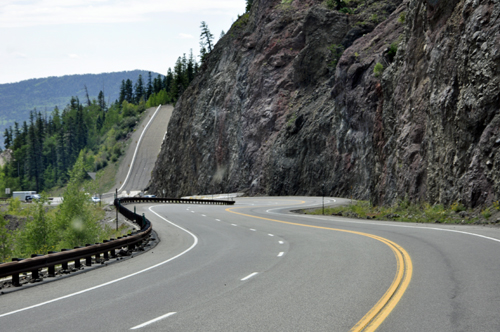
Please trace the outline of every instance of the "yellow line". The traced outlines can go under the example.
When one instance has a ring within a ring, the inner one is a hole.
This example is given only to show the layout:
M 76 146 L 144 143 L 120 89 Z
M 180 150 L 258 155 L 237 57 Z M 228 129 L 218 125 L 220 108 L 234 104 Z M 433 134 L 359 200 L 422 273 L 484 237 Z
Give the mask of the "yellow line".
M 372 238 L 381 242 L 389 246 L 395 255 L 397 263 L 397 268 L 395 277 L 389 288 L 379 301 L 370 310 L 351 330 L 351 332 L 371 332 L 376 330 L 392 311 L 396 306 L 406 290 L 411 280 L 413 269 L 412 262 L 409 254 L 399 245 L 385 238 L 371 234 L 354 231 L 333 228 L 327 227 L 310 225 L 279 220 L 256 216 L 234 211 L 234 209 L 248 208 L 250 207 L 235 207 L 231 208 L 227 208 L 226 211 L 232 213 L 248 217 L 297 226 L 336 231 L 360 235 Z M 303 200 L 301 203 L 305 203 Z

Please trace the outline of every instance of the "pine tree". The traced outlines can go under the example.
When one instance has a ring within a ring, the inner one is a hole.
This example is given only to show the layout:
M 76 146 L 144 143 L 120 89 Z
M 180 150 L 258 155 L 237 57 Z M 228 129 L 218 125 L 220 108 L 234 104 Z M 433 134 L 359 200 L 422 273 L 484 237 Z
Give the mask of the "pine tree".
M 146 99 L 149 99 L 150 95 L 155 91 L 153 91 L 152 78 L 151 72 L 149 72 L 148 75 L 148 80 L 146 94 Z
M 133 103 L 133 88 L 132 81 L 129 79 L 128 78 L 125 82 L 125 95 L 124 93 L 125 98 L 124 98 L 127 102 L 132 103 Z
M 142 97 L 144 99 L 145 92 L 141 73 L 140 75 L 139 73 L 138 81 L 137 79 L 135 86 L 134 100 L 134 104 L 138 105 Z
M 252 3 L 253 5 L 253 0 L 246 0 L 246 12 L 249 12 L 251 9 Z
M 208 26 L 205 21 L 202 21 L 200 27 L 202 31 L 201 30 L 200 39 L 200 57 L 202 62 L 204 62 L 206 55 L 212 51 L 212 46 L 213 38 L 214 38 L 210 31 L 209 32 Z
M 168 94 L 172 92 L 173 76 L 174 78 L 171 68 L 169 68 L 167 74 L 164 79 L 164 88 Z
M 9 149 L 12 143 L 12 128 L 6 128 L 4 132 L 4 145 L 6 149 Z
M 106 111 L 106 104 L 104 94 L 102 90 L 101 90 L 98 95 L 98 104 L 102 111 Z
M 188 84 L 194 79 L 195 73 L 195 62 L 192 50 L 191 48 L 189 59 L 187 63 L 186 72 L 187 80 Z
M 126 87 L 125 80 L 122 80 L 120 88 L 119 96 L 119 100 L 118 101 L 119 105 L 121 105 L 125 99 L 126 95 Z

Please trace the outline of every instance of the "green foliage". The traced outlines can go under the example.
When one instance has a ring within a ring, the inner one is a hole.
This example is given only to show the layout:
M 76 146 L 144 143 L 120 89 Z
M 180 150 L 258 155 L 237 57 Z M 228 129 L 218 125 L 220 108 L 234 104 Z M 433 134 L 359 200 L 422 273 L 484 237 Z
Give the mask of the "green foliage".
M 404 24 L 406 20 L 406 12 L 402 12 L 398 18 L 398 22 L 402 24 Z
M 4 215 L 0 213 L 0 262 L 7 262 L 11 256 L 12 255 L 13 237 L 11 233 L 7 228 L 8 222 L 4 217 Z
M 341 44 L 333 44 L 327 47 L 330 50 L 331 54 L 331 60 L 328 65 L 330 67 L 335 68 L 345 49 L 345 47 Z
M 63 195 L 63 202 L 59 207 L 59 211 L 56 216 L 54 223 L 61 235 L 59 243 L 62 247 L 71 248 L 89 243 L 94 243 L 102 239 L 105 235 L 104 231 L 97 222 L 96 214 L 90 200 L 90 196 L 84 190 L 86 174 L 83 161 L 84 156 L 82 152 L 69 173 L 70 177 L 66 190 Z
M 55 250 L 57 239 L 55 235 L 55 230 L 53 226 L 53 222 L 48 214 L 46 214 L 44 203 L 48 202 L 46 194 L 39 200 L 34 200 L 29 210 L 30 217 L 23 230 L 18 235 L 16 243 L 17 243 L 17 250 L 24 254 L 22 256 L 27 256 L 31 254 L 46 254 L 51 250 Z
M 246 12 L 249 12 L 251 9 L 253 2 L 253 0 L 246 0 Z
M 387 55 L 389 59 L 390 62 L 392 62 L 397 52 L 398 46 L 397 42 L 395 41 L 390 44 L 389 49 L 387 53 Z
M 375 13 L 371 15 L 370 20 L 371 21 L 374 23 L 378 23 L 379 22 L 379 18 L 377 14 Z
M 489 208 L 486 208 L 481 211 L 482 216 L 486 219 L 489 219 L 490 218 L 492 214 Z
M 345 7 L 344 7 L 340 9 L 339 12 L 347 14 L 354 14 L 354 12 L 351 8 Z
M 375 77 L 380 77 L 384 70 L 384 66 L 379 62 L 374 66 L 374 70 L 373 70 Z
M 455 202 L 448 208 L 440 204 L 418 203 L 412 203 L 406 198 L 390 206 L 372 206 L 366 201 L 357 201 L 353 204 L 331 208 L 325 208 L 325 214 L 341 215 L 347 217 L 365 218 L 400 221 L 407 222 L 436 223 L 471 223 L 478 220 L 478 216 L 474 216 L 473 212 L 469 211 L 464 215 L 457 213 L 468 210 L 460 203 Z M 491 209 L 496 207 L 494 203 L 493 206 L 484 208 L 480 214 L 486 220 L 490 218 L 492 214 Z M 309 213 L 314 214 L 322 214 L 322 208 Z
M 21 82 L 6 84 L 0 84 L 0 132 L 4 133 L 5 128 L 13 127 L 15 121 L 19 124 L 28 119 L 30 112 L 35 109 L 40 110 L 53 110 L 57 105 L 61 110 L 72 96 L 78 96 L 81 100 L 85 95 L 84 85 L 88 86 L 88 90 L 91 100 L 96 98 L 96 104 L 99 104 L 99 92 L 103 91 L 100 101 L 112 102 L 118 98 L 120 85 L 122 80 L 131 79 L 136 79 L 141 73 L 144 78 L 149 72 L 146 71 L 135 70 L 137 71 L 125 71 L 112 73 L 73 75 L 26 80 Z
M 462 203 L 455 201 L 457 202 L 452 203 L 451 207 L 450 207 L 452 211 L 456 212 L 456 213 L 467 210 L 466 209 L 465 207 Z
M 325 3 L 327 8 L 331 10 L 337 10 L 342 12 L 346 12 L 341 10 L 346 9 L 351 10 L 347 8 L 346 8 L 348 0 L 347 2 L 342 0 L 326 0 Z
M 249 13 L 246 13 L 242 15 L 232 24 L 231 29 L 239 30 L 244 28 L 247 24 L 249 20 L 250 16 Z

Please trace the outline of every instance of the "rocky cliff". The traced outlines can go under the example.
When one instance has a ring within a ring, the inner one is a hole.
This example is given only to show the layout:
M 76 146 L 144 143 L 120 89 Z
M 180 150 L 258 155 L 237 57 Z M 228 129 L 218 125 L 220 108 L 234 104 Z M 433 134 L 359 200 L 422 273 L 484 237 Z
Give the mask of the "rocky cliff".
M 243 191 L 250 195 L 330 195 L 368 199 L 377 204 L 387 204 L 406 197 L 412 200 L 445 203 L 460 201 L 469 206 L 487 204 L 499 199 L 500 169 L 500 72 L 500 1 L 402 0 L 351 0 L 342 12 L 319 0 L 254 0 L 251 11 L 238 19 L 209 55 L 200 73 L 178 102 L 152 176 L 150 191 L 171 196 Z

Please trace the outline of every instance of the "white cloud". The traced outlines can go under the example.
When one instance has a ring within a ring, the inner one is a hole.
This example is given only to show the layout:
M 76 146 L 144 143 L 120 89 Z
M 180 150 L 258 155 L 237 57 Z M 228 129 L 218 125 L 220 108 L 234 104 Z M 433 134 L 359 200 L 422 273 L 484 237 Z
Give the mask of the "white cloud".
M 74 59 L 76 59 L 80 57 L 76 54 L 68 54 L 68 57 Z
M 195 37 L 190 34 L 180 33 L 179 33 L 179 36 L 183 39 L 192 39 Z
M 236 12 L 245 10 L 241 6 L 241 2 L 232 0 L 216 0 L 212 1 L 200 0 L 169 1 L 151 0 L 33 0 L 23 1 L 3 0 L 0 4 L 0 27 L 19 27 L 81 23 L 112 23 L 144 21 L 148 19 L 148 15 L 153 14 L 173 12 L 209 12 L 226 13 L 231 16 Z

